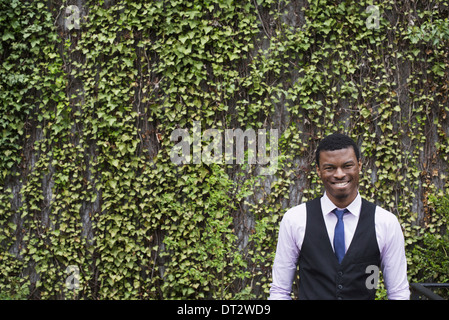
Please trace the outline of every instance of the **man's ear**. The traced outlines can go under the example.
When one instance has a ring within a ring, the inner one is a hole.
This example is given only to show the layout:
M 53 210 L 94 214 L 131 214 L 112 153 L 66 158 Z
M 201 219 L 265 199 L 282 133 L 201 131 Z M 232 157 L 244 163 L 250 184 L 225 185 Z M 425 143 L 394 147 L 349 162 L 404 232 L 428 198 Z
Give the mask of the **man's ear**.
M 362 168 L 362 162 L 360 158 L 358 162 L 359 166 L 359 174 L 361 172 Z
M 318 163 L 316 166 L 316 170 L 319 177 L 320 179 L 321 177 L 321 175 Z

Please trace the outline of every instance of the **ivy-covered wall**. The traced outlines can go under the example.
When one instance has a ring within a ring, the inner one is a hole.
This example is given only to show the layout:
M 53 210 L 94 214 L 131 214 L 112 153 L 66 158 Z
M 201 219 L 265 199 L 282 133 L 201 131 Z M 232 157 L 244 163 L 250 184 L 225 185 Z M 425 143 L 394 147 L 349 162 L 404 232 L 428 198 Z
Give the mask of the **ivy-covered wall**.
M 449 150 L 448 130 L 449 10 L 447 1 L 217 0 L 172 0 L 146 1 L 116 0 L 0 0 L 0 297 L 43 299 L 196 299 L 267 298 L 278 228 L 285 210 L 323 192 L 314 169 L 314 151 L 320 138 L 337 130 L 349 134 L 360 144 L 364 158 L 360 194 L 398 215 L 404 230 L 411 282 L 424 278 L 420 270 L 433 250 L 425 250 L 424 234 L 439 240 L 448 222 L 438 201 L 446 192 Z M 277 169 L 272 175 L 259 175 L 262 164 L 192 163 L 175 165 L 169 155 L 177 141 L 170 138 L 174 129 L 192 130 L 194 122 L 200 122 L 203 133 L 206 129 L 279 130 Z M 438 280 L 446 272 L 442 269 L 430 280 Z

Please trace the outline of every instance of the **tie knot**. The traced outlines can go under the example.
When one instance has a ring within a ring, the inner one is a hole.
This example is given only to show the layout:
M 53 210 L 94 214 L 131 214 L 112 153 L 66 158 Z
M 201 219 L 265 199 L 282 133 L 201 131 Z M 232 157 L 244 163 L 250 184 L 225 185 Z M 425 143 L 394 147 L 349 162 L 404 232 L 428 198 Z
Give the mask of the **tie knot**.
M 339 220 L 341 220 L 342 219 L 344 214 L 348 212 L 348 210 L 346 209 L 340 210 L 336 208 L 336 209 L 333 210 L 334 214 L 336 215 Z

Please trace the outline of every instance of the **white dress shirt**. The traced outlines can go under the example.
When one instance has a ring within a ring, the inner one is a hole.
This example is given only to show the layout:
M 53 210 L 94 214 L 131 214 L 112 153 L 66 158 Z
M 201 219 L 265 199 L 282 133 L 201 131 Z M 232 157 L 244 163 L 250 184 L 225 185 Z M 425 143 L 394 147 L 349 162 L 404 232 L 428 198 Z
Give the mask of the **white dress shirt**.
M 379 246 L 382 273 L 387 290 L 387 295 L 390 300 L 408 300 L 410 296 L 409 286 L 407 278 L 407 264 L 405 254 L 404 239 L 401 227 L 396 216 L 376 205 L 375 218 L 375 227 L 377 242 Z M 271 286 L 269 299 L 291 299 L 292 284 L 297 268 L 297 263 L 304 238 L 306 226 L 306 205 L 303 203 L 288 210 L 285 214 L 280 225 L 277 248 L 273 266 L 273 281 Z M 359 193 L 354 201 L 346 208 L 350 211 L 344 215 L 345 241 L 346 251 L 350 245 L 356 229 L 360 213 L 362 201 Z M 332 212 L 336 207 L 325 193 L 321 199 L 322 212 L 330 242 L 333 248 L 334 229 L 338 219 Z

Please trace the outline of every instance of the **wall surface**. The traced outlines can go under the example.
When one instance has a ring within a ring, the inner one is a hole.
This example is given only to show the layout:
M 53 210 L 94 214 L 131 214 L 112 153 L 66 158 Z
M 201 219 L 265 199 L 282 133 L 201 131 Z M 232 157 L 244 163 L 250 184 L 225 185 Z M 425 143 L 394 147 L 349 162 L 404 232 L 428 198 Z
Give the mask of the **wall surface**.
M 0 260 L 2 265 L 0 287 L 1 294 L 39 299 L 60 298 L 120 299 L 205 298 L 267 298 L 279 224 L 286 210 L 323 193 L 314 168 L 314 150 L 322 137 L 336 131 L 350 134 L 362 149 L 363 172 L 359 191 L 363 196 L 397 215 L 404 229 L 408 252 L 416 245 L 418 235 L 434 231 L 434 210 L 428 196 L 446 193 L 449 155 L 448 102 L 449 39 L 448 6 L 444 1 L 383 1 L 377 4 L 363 1 L 279 1 L 275 0 L 67 1 L 34 1 L 0 0 Z M 236 136 L 231 154 L 226 153 L 226 131 Z M 174 164 L 173 153 L 184 155 L 184 162 Z M 248 149 L 259 152 L 252 164 L 247 163 L 252 156 Z M 417 274 L 410 259 L 411 276 Z M 243 163 L 238 162 L 239 154 L 245 157 Z

